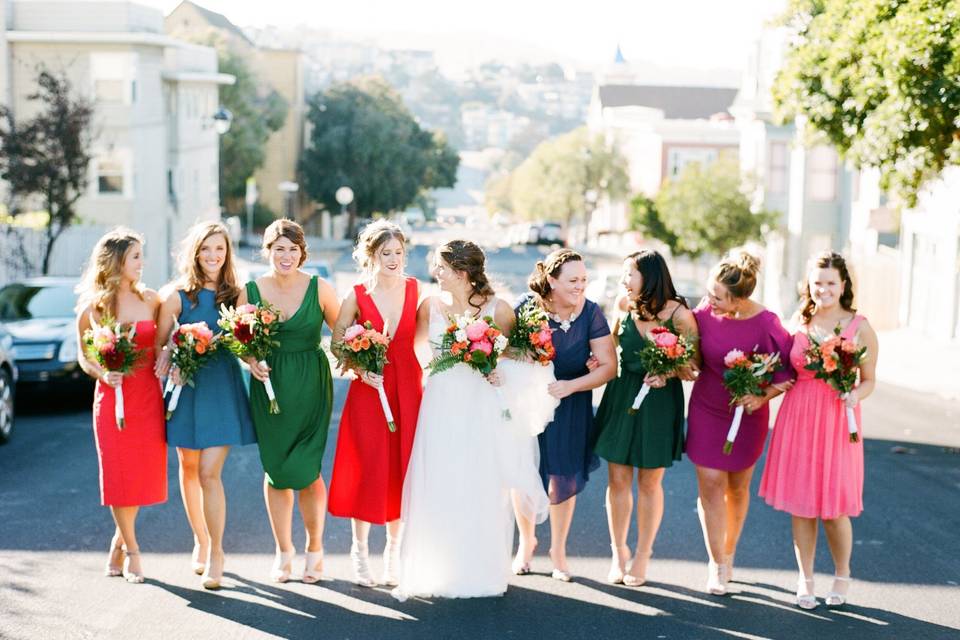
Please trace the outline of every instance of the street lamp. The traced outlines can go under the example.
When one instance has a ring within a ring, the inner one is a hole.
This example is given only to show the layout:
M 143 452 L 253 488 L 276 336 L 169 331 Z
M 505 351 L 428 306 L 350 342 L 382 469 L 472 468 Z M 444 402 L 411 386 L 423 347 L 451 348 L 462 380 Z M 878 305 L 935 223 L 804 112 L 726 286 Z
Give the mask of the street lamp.
M 215 130 L 220 135 L 227 133 L 231 128 L 233 116 L 230 110 L 222 106 L 221 105 L 212 117 Z
M 346 213 L 348 205 L 354 201 L 354 191 L 348 186 L 341 186 L 335 193 L 335 199 L 341 206 L 341 214 Z M 353 224 L 354 222 L 352 212 L 348 218 L 347 238 L 352 238 L 353 234 Z
M 285 198 L 286 217 L 292 220 L 294 219 L 293 212 L 293 198 L 295 193 L 299 190 L 299 185 L 295 182 L 289 181 L 285 181 L 278 184 L 278 189 L 284 194 Z
M 233 117 L 232 112 L 227 108 L 220 106 L 211 118 L 214 126 L 214 129 L 218 135 L 218 201 L 221 219 L 225 208 L 225 200 L 223 194 L 223 188 L 224 184 L 223 175 L 223 167 L 222 136 L 228 132 L 231 126 Z

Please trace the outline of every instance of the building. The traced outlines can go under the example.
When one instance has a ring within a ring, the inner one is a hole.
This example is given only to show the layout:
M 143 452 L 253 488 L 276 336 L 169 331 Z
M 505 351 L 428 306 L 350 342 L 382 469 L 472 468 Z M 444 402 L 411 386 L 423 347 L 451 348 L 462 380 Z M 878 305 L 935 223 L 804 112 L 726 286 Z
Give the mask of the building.
M 519 116 L 511 112 L 492 108 L 483 104 L 475 107 L 465 108 L 461 111 L 461 123 L 463 128 L 466 148 L 472 150 L 481 150 L 489 147 L 506 149 L 515 136 L 527 129 L 531 124 L 531 120 L 524 116 Z
M 251 38 L 225 16 L 207 9 L 189 0 L 184 0 L 165 18 L 165 29 L 169 35 L 194 42 L 222 41 L 233 52 L 247 60 L 262 86 L 264 93 L 275 91 L 288 103 L 288 113 L 282 128 L 271 135 L 267 142 L 264 164 L 254 175 L 258 187 L 260 201 L 278 215 L 288 213 L 286 196 L 278 187 L 282 182 L 298 182 L 298 167 L 303 152 L 306 106 L 304 75 L 304 58 L 300 49 L 258 47 Z M 312 213 L 313 207 L 300 191 L 294 205 L 293 217 L 301 220 Z
M 26 99 L 35 89 L 38 67 L 65 75 L 76 91 L 95 100 L 93 155 L 88 192 L 76 204 L 81 220 L 108 226 L 124 224 L 146 235 L 148 243 L 144 280 L 153 287 L 164 283 L 173 271 L 171 254 L 188 226 L 199 220 L 219 219 L 219 141 L 213 118 L 219 107 L 218 87 L 233 82 L 233 77 L 219 73 L 215 50 L 177 40 L 164 34 L 162 13 L 132 2 L 0 1 L 5 19 L 4 43 L 1 47 L 4 97 L 19 118 L 29 117 L 36 106 Z M 64 245 L 57 251 L 78 249 Z

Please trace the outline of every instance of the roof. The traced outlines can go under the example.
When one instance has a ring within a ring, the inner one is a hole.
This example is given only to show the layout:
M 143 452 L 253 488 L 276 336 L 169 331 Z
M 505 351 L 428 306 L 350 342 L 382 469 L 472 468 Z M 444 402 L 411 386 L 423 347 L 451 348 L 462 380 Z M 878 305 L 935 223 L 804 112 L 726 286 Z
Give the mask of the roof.
M 667 119 L 706 119 L 717 113 L 726 112 L 734 101 L 738 90 L 733 88 L 667 86 L 620 85 L 599 85 L 599 99 L 602 108 L 640 106 L 662 110 Z
M 191 6 L 198 11 L 211 26 L 230 32 L 248 43 L 252 46 L 256 45 L 241 29 L 234 24 L 224 15 L 205 8 L 189 0 L 184 0 L 180 5 L 187 5 Z

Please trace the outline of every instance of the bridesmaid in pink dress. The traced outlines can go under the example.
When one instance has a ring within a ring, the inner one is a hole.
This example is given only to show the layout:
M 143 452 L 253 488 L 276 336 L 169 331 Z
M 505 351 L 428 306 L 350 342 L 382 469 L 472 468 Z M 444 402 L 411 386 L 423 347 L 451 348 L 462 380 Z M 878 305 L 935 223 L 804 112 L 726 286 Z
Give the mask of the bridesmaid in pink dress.
M 860 432 L 860 402 L 874 391 L 878 346 L 877 335 L 863 316 L 857 315 L 853 306 L 853 285 L 844 260 L 839 254 L 827 252 L 814 258 L 801 299 L 802 306 L 795 323 L 799 326 L 789 358 L 798 376 L 795 386 L 786 394 L 777 417 L 760 488 L 760 495 L 774 508 L 791 513 L 794 546 L 799 568 L 797 606 L 811 610 L 818 605 L 813 590 L 814 560 L 819 518 L 823 523 L 835 568 L 834 584 L 826 599 L 827 606 L 839 606 L 845 602 L 850 580 L 850 561 L 853 539 L 850 519 L 862 512 L 863 463 L 863 441 L 850 442 L 845 408 L 853 406 Z M 860 383 L 844 402 L 826 381 L 815 379 L 812 371 L 806 370 L 804 352 L 809 346 L 809 335 L 822 339 L 830 336 L 839 325 L 842 336 L 866 347 L 866 358 L 860 368 Z

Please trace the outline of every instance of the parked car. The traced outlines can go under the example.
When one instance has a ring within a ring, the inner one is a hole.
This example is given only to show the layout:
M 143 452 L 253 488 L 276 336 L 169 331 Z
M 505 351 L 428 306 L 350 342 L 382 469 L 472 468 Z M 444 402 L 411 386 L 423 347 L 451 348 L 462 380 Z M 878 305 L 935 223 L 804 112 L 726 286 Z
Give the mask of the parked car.
M 557 245 L 565 246 L 565 241 L 562 227 L 559 223 L 553 222 L 544 222 L 536 225 L 537 233 L 536 243 L 540 244 Z
M 88 386 L 92 383 L 79 367 L 77 342 L 75 334 L 75 313 L 76 295 L 73 290 L 78 281 L 69 278 L 39 277 L 9 284 L 0 289 L 0 321 L 12 337 L 13 354 L 19 374 L 18 382 L 20 386 L 43 387 L 48 385 L 65 386 Z
M 18 375 L 18 370 L 13 355 L 13 337 L 4 329 L 0 327 L 0 444 L 6 443 L 11 437 L 14 426 L 15 408 L 15 392 Z
M 614 305 L 617 298 L 624 290 L 620 283 L 622 275 L 619 271 L 602 270 L 590 278 L 585 293 L 586 298 L 598 304 L 608 318 L 612 317 L 617 314 Z

